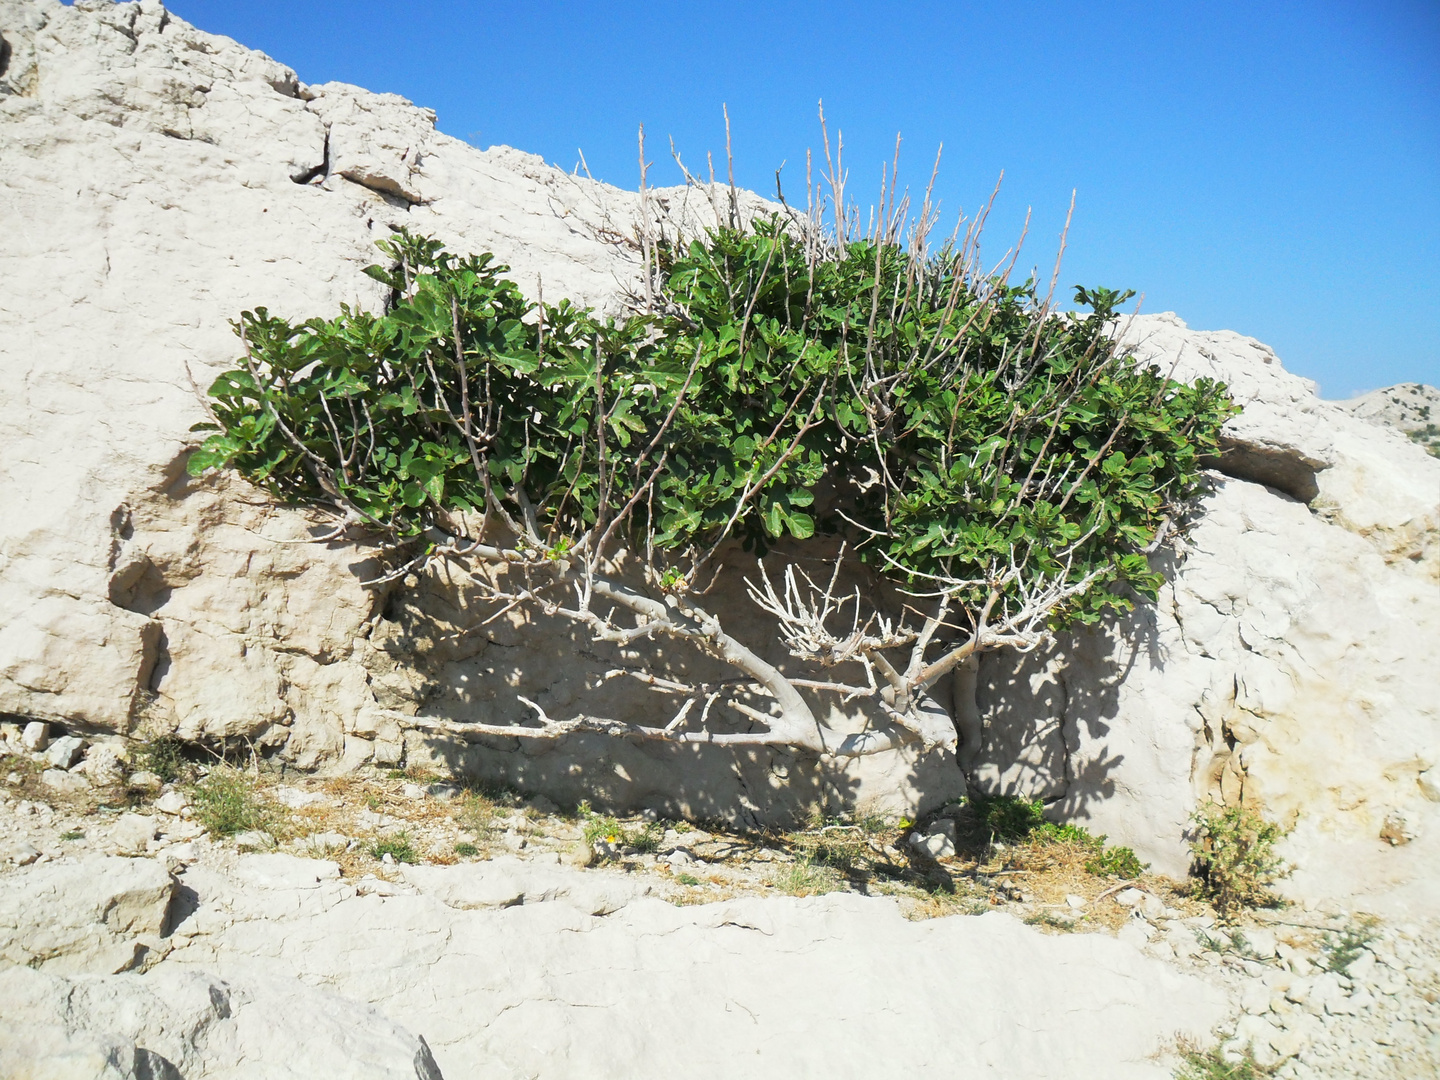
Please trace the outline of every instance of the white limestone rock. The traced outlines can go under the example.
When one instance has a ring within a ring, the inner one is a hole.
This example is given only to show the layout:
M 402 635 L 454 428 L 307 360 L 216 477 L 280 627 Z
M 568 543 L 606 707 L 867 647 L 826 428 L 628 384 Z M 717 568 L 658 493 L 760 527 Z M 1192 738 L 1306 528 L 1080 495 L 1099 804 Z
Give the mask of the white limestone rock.
M 234 1080 L 251 1075 L 283 1080 L 310 1080 L 320 1076 L 362 1080 L 441 1080 L 441 1074 L 425 1042 L 366 1005 L 290 979 L 256 977 L 239 984 L 200 973 L 168 969 L 144 975 L 68 978 L 22 968 L 0 969 L 0 1000 L 5 1006 L 5 1022 L 0 1025 L 0 1072 L 7 1076 L 73 1077 L 82 1080 Z
M 1405 808 L 1424 816 L 1422 774 L 1440 760 L 1440 699 L 1433 691 L 1440 653 L 1440 463 L 1397 433 L 1375 426 L 1314 395 L 1310 382 L 1287 373 L 1267 347 L 1234 333 L 1190 331 L 1172 314 L 1134 318 L 1125 331 L 1140 356 L 1183 379 L 1204 375 L 1223 379 L 1245 411 L 1227 425 L 1222 471 L 1178 557 L 1161 561 L 1170 578 L 1155 607 L 1141 607 L 1118 628 L 1065 634 L 1051 649 L 1025 658 L 989 655 L 981 663 L 978 698 L 986 733 L 983 747 L 972 748 L 975 780 L 984 788 L 1051 799 L 1050 813 L 1131 846 L 1158 870 L 1182 877 L 1188 867 L 1185 820 L 1203 798 L 1250 803 L 1298 831 L 1288 844 L 1293 860 L 1310 869 L 1290 886 L 1297 895 L 1322 896 L 1415 887 L 1421 890 L 1399 903 L 1421 911 L 1440 885 L 1421 859 L 1377 869 L 1372 848 L 1362 869 L 1347 846 L 1377 837 L 1388 814 Z
M 811 898 L 755 898 L 680 907 L 627 890 L 602 917 L 578 900 L 598 877 L 628 888 L 624 875 L 499 860 L 453 866 L 407 866 L 402 870 L 411 888 L 375 881 L 349 897 L 328 886 L 280 891 L 219 872 L 188 872 L 200 906 L 175 932 L 184 942 L 154 969 L 212 971 L 237 986 L 257 977 L 296 979 L 369 1004 L 427 1041 L 445 1075 L 652 1080 L 682 1075 L 698 1078 L 921 1075 L 942 1060 L 947 1074 L 995 1080 L 1059 1080 L 1092 1075 L 1134 1080 L 1169 1080 L 1170 1068 L 1154 1055 L 1181 1034 L 1202 1041 L 1229 1010 L 1222 991 L 1204 980 L 1177 972 L 1102 934 L 1043 935 L 1004 914 L 908 921 L 893 900 L 842 894 Z M 903 1039 L 877 1038 L 896 1001 L 904 1001 Z M 964 1037 L 955 1036 L 954 1018 L 964 1017 Z
M 508 678 L 476 639 L 419 650 L 398 626 L 374 618 L 388 598 L 359 584 L 374 573 L 363 550 L 284 543 L 317 534 L 316 521 L 231 478 L 188 479 L 183 468 L 204 411 L 198 391 L 238 355 L 229 320 L 258 305 L 293 318 L 381 303 L 384 289 L 360 272 L 379 257 L 373 243 L 401 224 L 441 237 L 454 251 L 493 251 L 523 289 L 613 310 L 637 271 L 634 256 L 605 237 L 631 229 L 640 210 L 637 195 L 568 174 L 509 147 L 482 151 L 434 130 L 434 114 L 396 97 L 335 83 L 303 87 L 291 70 L 232 41 L 191 28 L 155 2 L 66 6 L 55 0 L 0 0 L 0 22 L 12 55 L 0 101 L 0 226 L 6 295 L 0 299 L 0 474 L 7 476 L 0 519 L 0 607 L 15 615 L 0 625 L 0 711 L 129 734 L 138 722 L 188 738 L 244 738 L 305 768 L 431 763 L 597 807 L 638 805 L 658 789 L 665 813 L 722 816 L 749 825 L 796 818 L 840 792 L 839 809 L 862 800 L 911 815 L 964 792 L 951 756 L 904 749 L 828 770 L 792 757 L 641 748 L 582 740 L 524 746 L 515 755 L 397 723 L 423 709 L 444 720 L 521 712 Z M 527 641 L 532 694 L 557 703 L 573 700 L 605 666 L 577 661 L 571 628 L 511 622 L 496 634 Z M 711 212 L 704 193 L 653 191 L 654 204 L 696 229 Z M 614 751 L 604 775 L 576 780 L 574 765 Z M 650 698 L 630 690 L 614 715 L 646 716 Z M 768 204 L 743 193 L 746 214 Z M 452 599 L 441 581 L 432 607 Z M 779 784 L 794 769 L 803 783 Z
M 203 409 L 196 392 L 237 355 L 228 320 L 259 304 L 293 318 L 379 303 L 382 289 L 359 271 L 378 256 L 372 242 L 400 224 L 442 237 L 454 251 L 493 250 L 523 288 L 614 309 L 636 266 L 601 230 L 630 227 L 639 211 L 634 194 L 574 177 L 509 147 L 480 151 L 434 130 L 434 115 L 399 98 L 338 84 L 305 86 L 281 63 L 179 21 L 154 2 L 65 6 L 56 0 L 0 0 L 0 26 L 11 55 L 0 81 L 0 272 L 8 286 L 0 301 L 0 611 L 0 712 L 128 735 L 140 719 L 186 737 L 244 737 L 306 768 L 411 763 L 543 792 L 560 804 L 656 808 L 668 816 L 717 817 L 752 826 L 865 803 L 911 817 L 965 791 L 953 757 L 905 748 L 838 767 L 779 752 L 746 756 L 585 736 L 555 743 L 467 741 L 424 721 L 521 718 L 508 646 L 524 644 L 522 671 L 549 708 L 577 707 L 597 669 L 578 661 L 572 631 L 540 620 L 496 624 L 494 643 L 418 633 L 428 618 L 450 619 L 467 601 L 457 583 L 433 580 L 377 620 L 388 596 L 359 586 L 369 572 L 364 551 L 275 543 L 315 534 L 316 521 L 231 478 L 188 479 L 183 466 Z M 961 753 L 981 787 L 1047 798 L 1052 814 L 1086 824 L 1173 875 L 1186 871 L 1185 820 L 1203 797 L 1250 802 L 1297 828 L 1289 842 L 1300 896 L 1379 890 L 1417 908 L 1437 901 L 1440 829 L 1425 828 L 1440 750 L 1434 671 L 1440 670 L 1440 464 L 1403 435 L 1318 397 L 1262 344 L 1233 333 L 1193 331 L 1172 314 L 1133 319 L 1125 338 L 1167 372 L 1223 377 L 1245 410 L 1227 426 L 1218 482 L 1159 599 L 1119 626 L 1065 637 L 1046 653 L 984 658 L 977 692 L 984 737 Z M 646 716 L 651 697 L 613 681 L 584 707 L 621 718 Z M 703 192 L 661 191 L 654 198 L 693 224 L 707 213 Z M 1412 815 L 1416 840 L 1393 848 L 1378 839 L 1391 814 Z M 763 631 L 743 600 L 723 613 L 749 638 Z M 833 708 L 829 721 L 853 731 L 865 718 Z
M 153 945 L 165 929 L 177 885 L 171 875 L 153 860 L 94 856 L 80 861 L 32 865 L 0 877 L 0 964 L 43 965 L 47 970 L 88 971 L 105 974 L 127 969 L 143 958 L 146 941 Z

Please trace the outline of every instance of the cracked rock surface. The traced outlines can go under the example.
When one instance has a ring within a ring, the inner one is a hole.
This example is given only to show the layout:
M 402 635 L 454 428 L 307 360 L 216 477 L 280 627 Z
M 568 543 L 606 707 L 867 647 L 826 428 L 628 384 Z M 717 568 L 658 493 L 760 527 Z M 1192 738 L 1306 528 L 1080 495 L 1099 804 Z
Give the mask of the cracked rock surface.
M 1004 914 L 908 921 L 892 900 L 838 894 L 800 899 L 745 898 L 686 907 L 646 896 L 618 872 L 578 870 L 514 859 L 407 871 L 404 882 L 378 894 L 341 879 L 335 864 L 280 854 L 216 854 L 181 873 L 178 898 L 154 897 L 149 916 L 167 923 L 165 941 L 131 970 L 116 975 L 103 953 L 72 952 L 64 974 L 52 973 L 53 960 L 0 970 L 0 1063 L 44 1053 L 117 1063 L 115 1076 L 166 1075 L 156 1057 L 187 1078 L 269 1076 L 625 1078 L 766 1076 L 963 1076 L 1006 1078 L 1163 1078 L 1169 1071 L 1151 1057 L 1183 1033 L 1202 1040 L 1227 1011 L 1225 992 L 1210 981 L 1178 971 L 1105 934 L 1045 936 Z M 0 875 L 0 910 L 40 906 L 80 922 L 128 875 L 170 877 L 151 860 L 126 860 L 126 870 L 85 857 Z M 46 870 L 87 884 L 56 897 Z

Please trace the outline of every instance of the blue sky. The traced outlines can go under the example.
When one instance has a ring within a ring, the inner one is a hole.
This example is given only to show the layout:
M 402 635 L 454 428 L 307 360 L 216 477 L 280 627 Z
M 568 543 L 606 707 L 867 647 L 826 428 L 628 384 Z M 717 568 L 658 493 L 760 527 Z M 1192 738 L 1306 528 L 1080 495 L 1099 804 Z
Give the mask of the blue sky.
M 1005 170 L 1005 187 L 987 233 L 996 255 L 1017 236 L 1028 206 L 1035 211 L 1021 266 L 1040 265 L 1047 278 L 1072 188 L 1079 196 L 1061 283 L 1136 288 L 1147 311 L 1176 310 L 1193 328 L 1231 328 L 1272 344 L 1290 369 L 1318 381 L 1325 396 L 1338 397 L 1402 381 L 1440 382 L 1440 4 L 1433 0 L 1314 0 L 1310 2 L 1106 3 L 731 3 L 375 2 L 371 0 L 169 0 L 176 15 L 265 51 L 313 82 L 339 80 L 401 94 L 438 112 L 441 130 L 483 146 L 508 143 L 571 169 L 582 150 L 594 176 L 631 188 L 637 183 L 636 128 L 646 125 L 657 184 L 678 181 L 666 147 L 671 136 L 689 163 L 725 149 L 721 103 L 731 111 L 738 182 L 770 195 L 782 161 L 789 192 L 801 196 L 806 148 L 819 146 L 816 101 L 844 133 L 853 191 L 867 199 L 902 134 L 902 180 L 923 189 L 937 145 L 945 144 L 938 192 L 948 212 L 974 209 Z

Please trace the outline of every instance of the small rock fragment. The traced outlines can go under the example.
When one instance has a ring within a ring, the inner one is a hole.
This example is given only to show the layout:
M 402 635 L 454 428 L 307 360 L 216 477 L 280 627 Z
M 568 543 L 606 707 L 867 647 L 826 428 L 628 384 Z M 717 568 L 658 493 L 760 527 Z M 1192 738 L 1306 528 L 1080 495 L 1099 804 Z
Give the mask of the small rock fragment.
M 21 841 L 13 846 L 10 850 L 9 855 L 10 860 L 20 866 L 26 866 L 36 861 L 41 855 L 39 849 L 27 842 Z
M 133 773 L 128 777 L 127 786 L 128 790 L 139 793 L 151 794 L 160 790 L 163 785 L 163 779 L 158 775 L 150 771 L 142 770 Z
M 58 794 L 77 794 L 88 789 L 89 785 L 83 776 L 60 769 L 48 769 L 41 773 L 40 784 Z
M 49 742 L 49 724 L 35 720 L 24 727 L 21 737 L 21 742 L 24 748 L 31 752 L 43 751 Z
M 77 736 L 69 735 L 51 741 L 44 753 L 45 761 L 54 768 L 68 770 L 80 761 L 84 747 L 83 740 Z
M 1409 813 L 1396 809 L 1386 816 L 1380 832 L 1380 838 L 1394 846 L 1404 845 L 1417 838 L 1419 832 L 1418 821 Z
M 122 814 L 111 830 L 105 846 L 108 852 L 118 855 L 141 855 L 146 853 L 148 842 L 155 838 L 157 827 L 157 821 L 149 816 L 131 813 Z
M 86 751 L 84 760 L 80 768 L 93 785 L 107 787 L 120 784 L 124 779 L 124 757 L 115 747 L 101 743 L 93 745 Z
M 917 835 L 912 835 L 911 842 L 912 847 L 933 859 L 939 859 L 953 856 L 955 852 L 955 844 L 943 831 L 922 837 Z
M 190 805 L 189 800 L 183 792 L 172 789 L 163 793 L 154 803 L 156 809 L 169 815 L 177 816 Z

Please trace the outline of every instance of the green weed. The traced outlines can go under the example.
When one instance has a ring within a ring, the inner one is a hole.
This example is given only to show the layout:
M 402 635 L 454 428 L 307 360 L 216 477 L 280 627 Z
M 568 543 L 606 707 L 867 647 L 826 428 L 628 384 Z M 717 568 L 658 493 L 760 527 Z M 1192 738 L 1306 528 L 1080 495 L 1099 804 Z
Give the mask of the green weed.
M 64 841 L 76 841 L 84 838 L 84 833 L 78 830 L 68 830 L 60 834 L 59 840 Z
M 420 857 L 407 832 L 402 831 L 376 841 L 370 849 L 370 854 L 377 859 L 381 859 L 388 854 L 395 862 L 413 864 L 419 862 Z
M 774 885 L 780 891 L 792 896 L 804 896 L 817 895 L 842 889 L 843 885 L 835 871 L 827 866 L 819 865 L 802 859 L 778 869 L 774 878 Z
M 1327 970 L 1347 976 L 1350 965 L 1360 958 L 1363 952 L 1378 936 L 1378 922 L 1372 917 L 1362 917 L 1360 921 L 1336 933 L 1327 934 L 1321 948 L 1321 963 Z
M 479 850 L 475 844 L 467 842 L 460 842 L 455 845 L 454 850 L 456 854 L 465 857 L 473 857 L 477 855 Z
M 1222 914 L 1229 915 L 1242 908 L 1273 905 L 1277 900 L 1270 888 L 1275 881 L 1289 874 L 1292 869 L 1275 853 L 1274 846 L 1287 832 L 1277 824 L 1266 820 L 1256 811 L 1243 807 L 1223 807 L 1208 801 L 1190 819 L 1196 834 L 1191 847 L 1198 890 L 1209 899 Z
M 1217 1047 L 1203 1052 L 1192 1048 L 1181 1048 L 1182 1063 L 1175 1073 L 1175 1080 L 1262 1080 L 1273 1075 L 1272 1070 L 1260 1066 L 1248 1051 L 1236 1062 L 1227 1061 Z
M 183 741 L 172 735 L 161 735 L 150 739 L 141 745 L 136 755 L 136 760 L 142 770 L 151 772 L 167 783 L 179 779 L 187 766 L 183 754 L 185 746 Z
M 1085 862 L 1085 872 L 1098 876 L 1112 876 L 1124 879 L 1134 879 L 1140 877 L 1149 866 L 1140 861 L 1131 848 L 1122 846 L 1116 846 L 1103 849 Z
M 215 836 L 226 837 L 249 831 L 271 829 L 277 822 L 277 809 L 258 797 L 252 781 L 237 769 L 223 765 L 216 767 L 191 789 L 191 799 L 196 820 Z
M 990 796 L 978 794 L 968 798 L 969 806 L 991 838 L 1010 844 L 1067 844 L 1077 846 L 1090 854 L 1085 864 L 1085 871 L 1096 876 L 1139 877 L 1149 866 L 1140 861 L 1131 848 L 1122 846 L 1106 847 L 1106 834 L 1095 835 L 1077 824 L 1051 822 L 1043 817 L 1044 807 L 1042 801 L 1010 796 Z
M 692 875 L 687 873 L 676 874 L 676 880 L 682 884 L 689 886 L 697 886 L 701 884 L 700 880 Z
M 1073 932 L 1076 928 L 1076 920 L 1064 918 L 1048 911 L 1043 911 L 1024 917 L 1024 923 L 1033 926 L 1041 926 L 1065 932 Z

